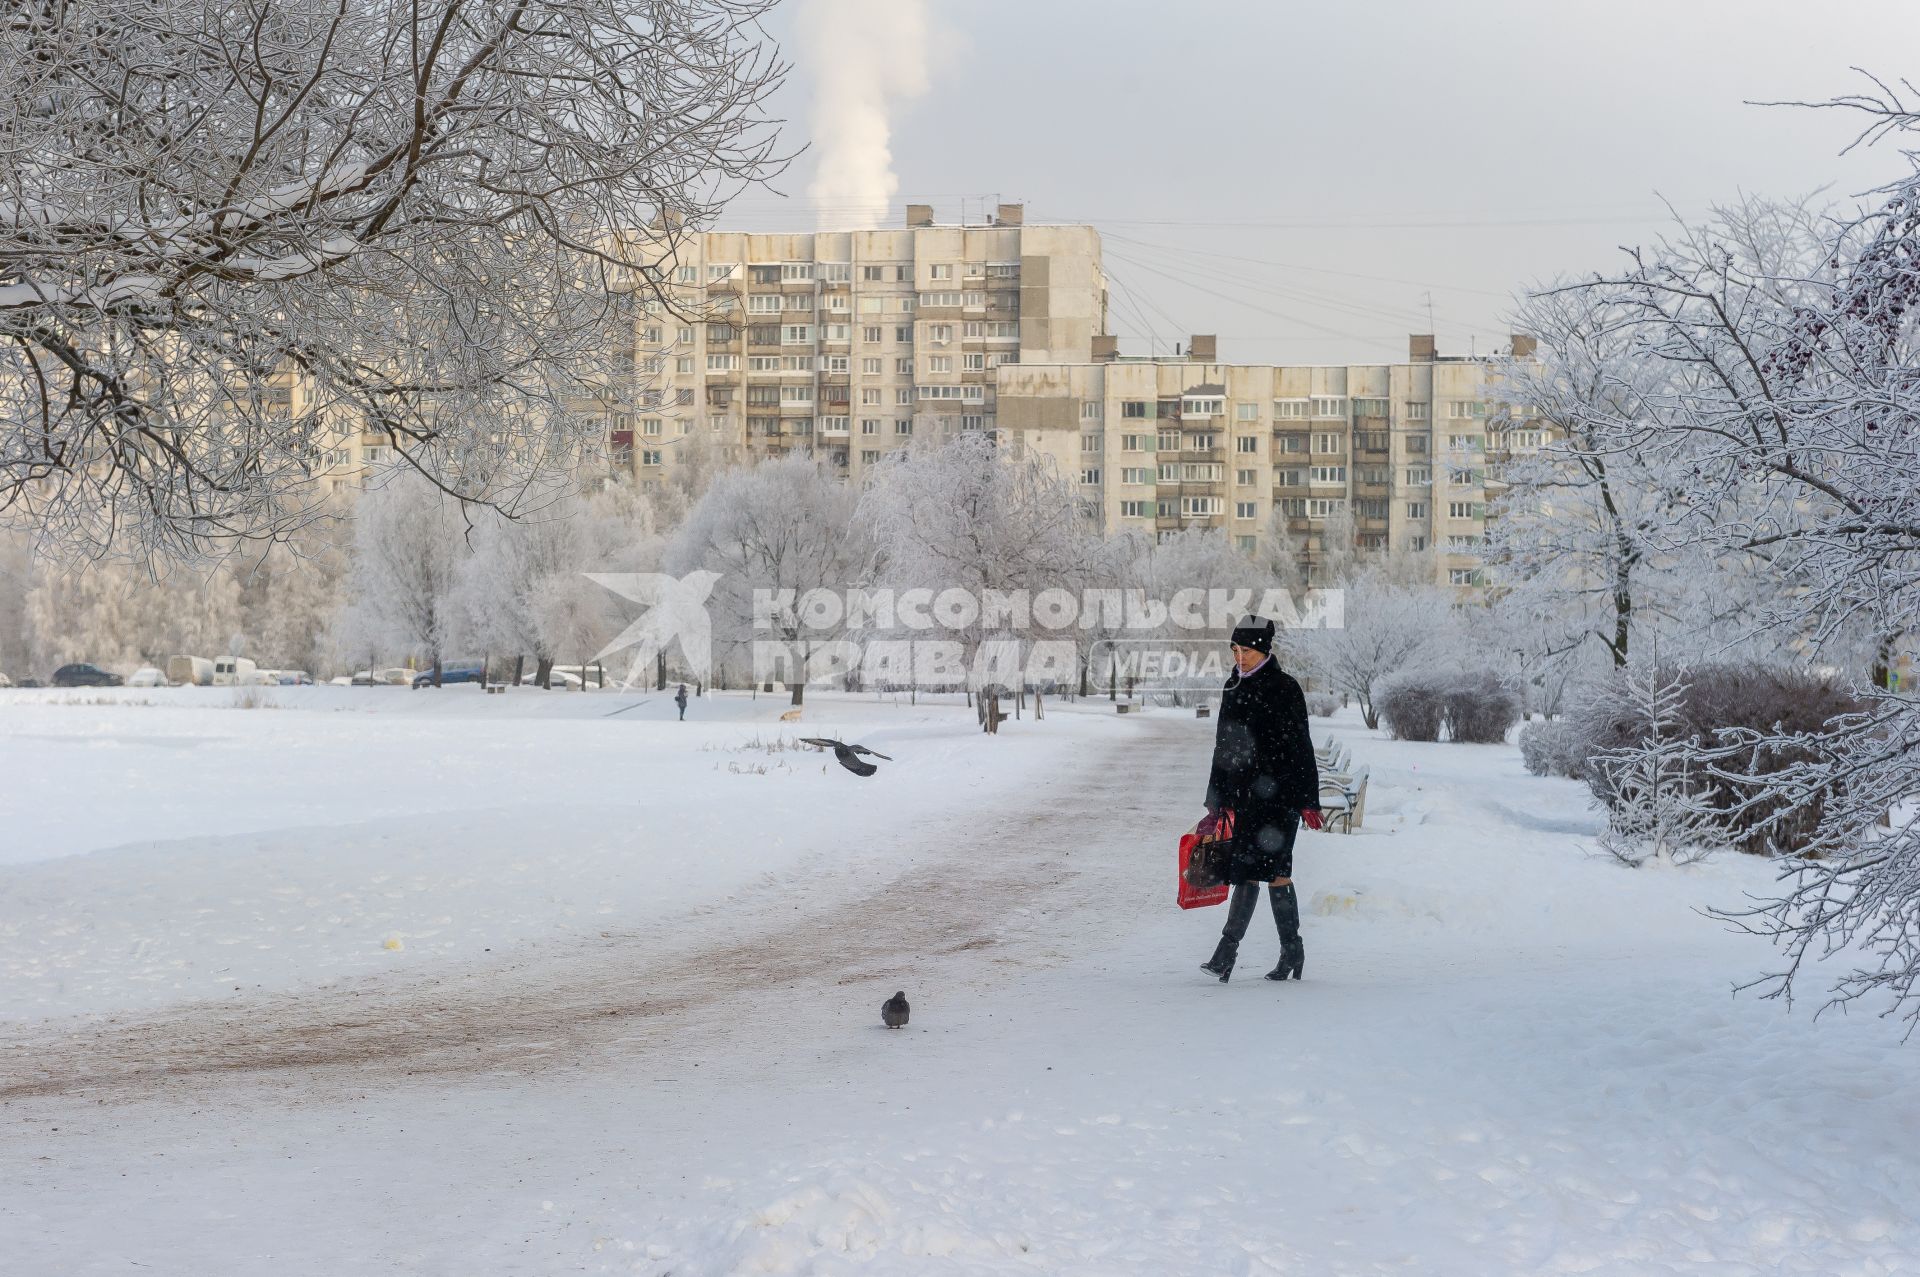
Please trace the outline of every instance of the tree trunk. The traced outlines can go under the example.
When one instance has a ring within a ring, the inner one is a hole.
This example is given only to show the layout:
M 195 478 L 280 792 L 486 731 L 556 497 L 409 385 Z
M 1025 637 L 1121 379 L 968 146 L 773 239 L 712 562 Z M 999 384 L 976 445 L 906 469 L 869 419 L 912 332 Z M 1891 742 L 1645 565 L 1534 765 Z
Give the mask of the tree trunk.
M 546 655 L 536 655 L 536 661 L 535 684 L 543 689 L 550 690 L 553 661 L 551 657 Z
M 432 685 L 437 688 L 442 687 L 443 664 L 441 655 L 436 651 L 432 658 Z
M 524 653 L 516 653 L 514 659 L 512 682 L 516 687 L 520 684 L 524 674 Z

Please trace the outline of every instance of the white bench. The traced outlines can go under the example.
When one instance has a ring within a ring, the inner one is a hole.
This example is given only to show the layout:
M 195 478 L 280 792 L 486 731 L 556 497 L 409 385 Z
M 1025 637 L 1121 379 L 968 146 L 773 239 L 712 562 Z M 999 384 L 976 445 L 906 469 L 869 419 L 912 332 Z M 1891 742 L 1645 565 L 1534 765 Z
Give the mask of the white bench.
M 1320 799 L 1327 829 L 1331 831 L 1337 825 L 1343 827 L 1343 832 L 1350 834 L 1357 828 L 1363 826 L 1365 801 L 1370 768 L 1363 766 L 1356 769 L 1351 776 L 1322 776 Z

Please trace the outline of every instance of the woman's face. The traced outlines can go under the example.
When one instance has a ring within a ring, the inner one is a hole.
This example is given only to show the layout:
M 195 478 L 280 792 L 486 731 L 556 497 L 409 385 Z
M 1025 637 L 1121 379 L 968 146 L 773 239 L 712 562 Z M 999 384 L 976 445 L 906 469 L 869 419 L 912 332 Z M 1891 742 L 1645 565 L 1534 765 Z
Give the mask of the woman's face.
M 1255 649 L 1232 643 L 1231 651 L 1237 667 L 1242 674 L 1250 673 L 1266 659 L 1264 654 Z

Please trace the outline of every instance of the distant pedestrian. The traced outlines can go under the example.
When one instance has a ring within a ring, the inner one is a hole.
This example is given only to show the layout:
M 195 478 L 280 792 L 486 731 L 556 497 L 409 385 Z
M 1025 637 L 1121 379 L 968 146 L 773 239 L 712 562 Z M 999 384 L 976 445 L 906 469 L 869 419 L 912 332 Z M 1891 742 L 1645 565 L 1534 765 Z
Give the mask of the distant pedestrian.
M 1300 823 L 1317 830 L 1322 826 L 1317 765 L 1310 737 L 1304 695 L 1297 681 L 1279 668 L 1271 653 L 1275 627 L 1272 620 L 1249 616 L 1232 631 L 1231 648 L 1236 668 L 1225 685 L 1217 723 L 1214 757 L 1205 802 L 1211 817 L 1230 811 L 1233 818 L 1228 877 L 1234 887 L 1222 936 L 1214 954 L 1201 968 L 1226 983 L 1265 882 L 1281 944 L 1281 959 L 1267 979 L 1300 979 L 1304 961 L 1296 890 L 1292 880 L 1292 850 Z
M 677 692 L 674 699 L 679 711 L 679 722 L 684 720 L 688 697 L 686 686 L 682 683 L 678 685 Z

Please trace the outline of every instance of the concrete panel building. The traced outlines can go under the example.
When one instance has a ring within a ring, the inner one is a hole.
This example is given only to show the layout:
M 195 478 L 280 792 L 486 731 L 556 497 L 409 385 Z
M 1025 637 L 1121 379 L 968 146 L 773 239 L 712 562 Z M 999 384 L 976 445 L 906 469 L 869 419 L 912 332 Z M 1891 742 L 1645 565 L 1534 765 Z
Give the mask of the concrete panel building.
M 1532 356 L 1532 342 L 1517 336 L 1510 351 L 1491 358 L 1440 357 L 1430 336 L 1413 336 L 1407 363 L 1383 365 L 1234 365 L 1215 362 L 1213 338 L 1198 336 L 1183 359 L 1106 358 L 1088 363 L 1023 362 L 997 370 L 1000 436 L 1011 446 L 1047 454 L 1078 487 L 1083 505 L 1106 532 L 1129 528 L 1160 535 L 1186 528 L 1222 529 L 1246 550 L 1282 527 L 1313 569 L 1324 559 L 1326 531 L 1349 520 L 1361 550 L 1438 550 L 1436 573 L 1453 584 L 1473 584 L 1490 485 L 1504 456 L 1541 446 L 1544 430 L 1525 419 L 1490 435 L 1488 428 L 1490 387 L 1508 360 Z
M 1099 236 L 1090 226 L 1025 226 L 1021 205 L 1003 205 L 986 225 L 936 225 L 929 205 L 909 205 L 905 229 L 802 234 L 704 233 L 686 235 L 664 267 L 679 315 L 656 303 L 636 308 L 633 393 L 611 395 L 604 407 L 616 473 L 629 468 L 642 484 L 656 483 L 672 466 L 697 458 L 743 460 L 803 449 L 852 478 L 897 447 L 997 427 L 997 372 L 1006 363 L 1087 363 L 1106 324 L 1106 295 Z

